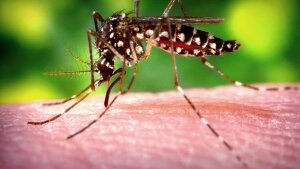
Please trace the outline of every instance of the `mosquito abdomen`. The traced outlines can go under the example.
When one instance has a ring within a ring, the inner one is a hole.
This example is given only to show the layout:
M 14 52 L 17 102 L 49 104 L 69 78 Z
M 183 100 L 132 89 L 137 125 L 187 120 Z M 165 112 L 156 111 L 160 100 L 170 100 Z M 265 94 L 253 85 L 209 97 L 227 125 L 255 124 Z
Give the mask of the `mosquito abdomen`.
M 164 50 L 169 53 L 171 53 L 171 45 L 173 45 L 173 52 L 178 55 L 187 56 L 197 56 L 197 57 L 201 56 L 220 55 L 224 53 L 230 52 L 234 52 L 234 51 L 239 49 L 240 45 L 234 40 L 225 41 L 206 32 L 192 27 L 193 26 L 181 25 L 171 25 L 171 29 L 172 39 L 173 44 L 171 44 L 169 33 L 168 25 L 163 25 L 160 30 L 154 38 L 154 42 L 152 42 L 155 46 Z M 148 25 L 143 28 L 143 40 L 149 40 L 151 36 L 154 32 L 156 26 L 152 25 Z M 142 33 L 140 31 L 139 35 Z

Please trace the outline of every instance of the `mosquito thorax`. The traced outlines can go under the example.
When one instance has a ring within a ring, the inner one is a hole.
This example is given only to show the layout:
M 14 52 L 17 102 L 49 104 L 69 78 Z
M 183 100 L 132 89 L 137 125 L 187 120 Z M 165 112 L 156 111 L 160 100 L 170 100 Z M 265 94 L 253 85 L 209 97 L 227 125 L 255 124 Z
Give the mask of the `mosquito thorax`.
M 143 57 L 144 53 L 144 49 L 142 45 L 140 40 L 135 40 L 131 39 L 132 37 L 132 31 L 130 25 L 130 19 L 127 13 L 121 11 L 115 13 L 111 16 L 102 22 L 102 23 L 98 30 L 98 36 L 96 36 L 96 47 L 101 51 L 99 52 L 104 52 L 111 53 L 111 57 L 115 57 L 118 52 L 118 58 L 122 61 L 120 62 L 125 62 L 126 66 L 131 66 L 135 64 Z M 108 48 L 107 44 L 112 46 L 109 47 Z M 106 45 L 102 42 L 105 41 Z M 115 51 L 110 50 L 113 48 Z M 107 49 L 108 51 L 104 50 Z

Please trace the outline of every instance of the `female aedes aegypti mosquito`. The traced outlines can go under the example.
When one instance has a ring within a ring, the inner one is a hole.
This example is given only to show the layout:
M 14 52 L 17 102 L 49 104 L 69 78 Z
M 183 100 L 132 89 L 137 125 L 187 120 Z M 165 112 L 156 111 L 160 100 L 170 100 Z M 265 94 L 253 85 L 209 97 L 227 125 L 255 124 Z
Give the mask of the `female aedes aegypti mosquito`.
M 106 81 L 108 84 L 104 104 L 106 108 L 96 119 L 92 121 L 85 127 L 73 134 L 67 137 L 69 139 L 84 131 L 99 120 L 107 111 L 119 96 L 128 92 L 133 84 L 138 68 L 137 66 L 140 60 L 146 59 L 150 54 L 151 48 L 154 46 L 171 54 L 174 74 L 174 82 L 177 89 L 183 96 L 193 110 L 201 120 L 226 148 L 232 152 L 232 147 L 208 122 L 181 88 L 178 77 L 175 55 L 179 55 L 189 57 L 196 57 L 201 59 L 202 63 L 235 85 L 241 86 L 260 91 L 271 91 L 280 90 L 277 88 L 265 88 L 257 87 L 236 81 L 218 69 L 206 60 L 207 56 L 216 55 L 220 55 L 238 50 L 241 45 L 234 40 L 223 40 L 210 34 L 210 33 L 193 28 L 191 24 L 216 24 L 222 22 L 222 18 L 200 17 L 189 17 L 187 16 L 181 0 L 178 0 L 180 7 L 184 17 L 172 17 L 168 16 L 170 10 L 174 4 L 175 0 L 171 0 L 160 17 L 139 17 L 139 0 L 134 0 L 134 17 L 129 17 L 130 13 L 126 13 L 122 11 L 117 12 L 105 20 L 98 12 L 93 12 L 95 30 L 91 30 L 87 31 L 89 50 L 89 54 L 90 63 L 84 62 L 90 66 L 90 70 L 86 71 L 91 73 L 91 84 L 78 93 L 69 98 L 59 102 L 50 103 L 44 105 L 54 105 L 63 104 L 76 98 L 81 98 L 64 111 L 64 112 L 44 121 L 36 122 L 28 122 L 28 124 L 39 125 L 53 121 L 69 111 L 84 99 L 100 85 Z M 126 66 L 131 66 L 134 65 L 134 71 L 127 88 L 123 90 L 123 82 L 125 75 Z M 99 59 L 94 63 L 92 52 L 92 37 L 95 37 L 95 45 L 99 53 Z M 120 83 L 119 91 L 109 104 L 109 98 L 111 90 L 117 83 Z M 124 65 L 120 68 L 116 69 L 114 63 L 115 55 Z M 247 168 L 246 162 L 245 164 L 239 155 L 234 154 L 235 158 Z M 296 87 L 286 87 L 285 90 L 292 89 L 296 89 Z M 147 42 L 145 49 L 141 42 Z M 114 81 L 110 83 L 111 77 L 116 77 Z M 101 76 L 95 79 L 95 73 Z

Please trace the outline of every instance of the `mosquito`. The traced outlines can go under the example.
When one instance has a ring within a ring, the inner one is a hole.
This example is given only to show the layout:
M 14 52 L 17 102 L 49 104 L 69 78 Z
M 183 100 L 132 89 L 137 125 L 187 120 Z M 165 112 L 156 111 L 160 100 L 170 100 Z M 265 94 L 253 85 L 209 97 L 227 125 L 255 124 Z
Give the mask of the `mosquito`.
M 240 44 L 233 40 L 223 40 L 207 32 L 192 27 L 193 24 L 218 24 L 222 22 L 223 18 L 201 17 L 188 17 L 184 8 L 182 1 L 178 0 L 183 17 L 172 17 L 168 15 L 176 0 L 171 0 L 160 17 L 139 17 L 139 0 L 134 0 L 134 16 L 131 17 L 129 13 L 122 11 L 117 12 L 105 20 L 98 12 L 94 11 L 93 16 L 95 30 L 90 29 L 87 32 L 89 51 L 89 62 L 80 61 L 89 66 L 91 70 L 74 72 L 57 72 L 60 74 L 90 72 L 91 77 L 91 81 L 89 85 L 78 93 L 67 99 L 57 102 L 44 104 L 47 105 L 56 105 L 63 104 L 71 100 L 79 98 L 76 102 L 69 107 L 63 112 L 43 121 L 37 122 L 28 122 L 28 124 L 37 125 L 41 125 L 55 120 L 61 116 L 67 113 L 103 83 L 107 83 L 108 85 L 104 101 L 105 109 L 101 114 L 82 129 L 68 136 L 67 139 L 70 139 L 84 131 L 101 119 L 120 95 L 123 95 L 129 91 L 137 74 L 139 61 L 147 59 L 150 54 L 152 47 L 160 48 L 170 54 L 172 58 L 174 77 L 174 84 L 176 88 L 182 95 L 198 117 L 202 122 L 211 132 L 229 151 L 233 152 L 233 148 L 210 124 L 185 93 L 180 84 L 178 76 L 175 55 L 199 58 L 203 64 L 227 80 L 235 85 L 244 87 L 259 91 L 276 91 L 280 88 L 267 88 L 257 87 L 237 81 L 224 73 L 207 60 L 207 56 L 220 55 L 236 51 L 240 48 Z M 134 70 L 129 83 L 126 89 L 124 89 L 124 78 L 126 74 L 126 67 L 134 66 Z M 94 42 L 99 54 L 99 58 L 94 63 L 92 48 L 92 38 L 95 38 Z M 112 89 L 118 83 L 120 83 L 118 92 L 113 99 L 109 102 L 110 93 Z M 248 166 L 239 155 L 233 153 L 234 157 L 246 167 Z M 118 59 L 124 64 L 119 68 L 115 68 L 114 59 Z M 284 90 L 296 89 L 296 87 L 285 87 Z M 147 45 L 145 46 L 141 45 L 144 41 Z M 95 74 L 100 75 L 97 79 Z M 114 79 L 111 83 L 112 77 Z

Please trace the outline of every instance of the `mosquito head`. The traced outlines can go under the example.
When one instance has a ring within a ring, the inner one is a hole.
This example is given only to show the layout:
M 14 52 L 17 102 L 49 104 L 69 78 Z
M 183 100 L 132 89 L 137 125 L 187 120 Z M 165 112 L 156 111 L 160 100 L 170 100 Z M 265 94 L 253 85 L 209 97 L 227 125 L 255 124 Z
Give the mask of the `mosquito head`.
M 98 69 L 98 73 L 102 76 L 103 80 L 109 80 L 114 70 L 114 62 L 112 58 L 110 57 L 100 57 L 100 58 L 96 63 L 96 65 Z

